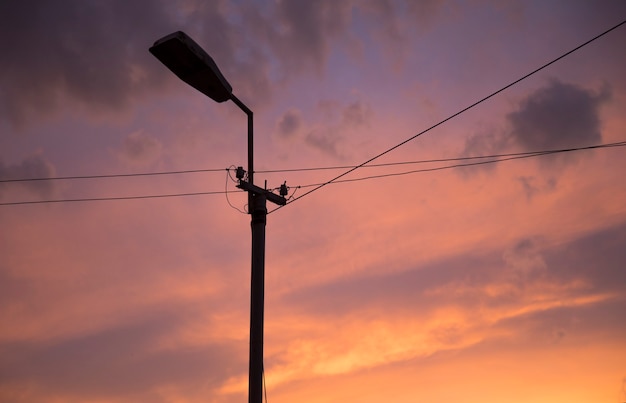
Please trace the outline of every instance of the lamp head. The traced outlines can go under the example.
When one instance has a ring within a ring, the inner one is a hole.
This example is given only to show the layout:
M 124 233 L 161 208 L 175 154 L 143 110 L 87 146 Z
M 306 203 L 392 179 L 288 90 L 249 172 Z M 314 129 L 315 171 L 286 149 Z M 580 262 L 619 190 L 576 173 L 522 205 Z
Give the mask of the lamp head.
M 149 51 L 177 76 L 191 86 L 217 102 L 223 102 L 232 98 L 232 88 L 224 77 L 211 57 L 194 41 L 182 31 L 177 31 L 156 41 Z

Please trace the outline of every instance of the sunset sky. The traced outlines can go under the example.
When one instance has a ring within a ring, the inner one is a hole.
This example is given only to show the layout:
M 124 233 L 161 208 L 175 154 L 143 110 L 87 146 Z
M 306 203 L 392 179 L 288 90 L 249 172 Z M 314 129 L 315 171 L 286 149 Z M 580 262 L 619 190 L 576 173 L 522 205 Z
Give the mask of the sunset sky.
M 266 253 L 265 372 L 268 403 L 356 402 L 573 403 L 626 403 L 626 147 L 592 149 L 453 168 L 483 160 L 461 158 L 578 148 L 626 141 L 626 23 L 440 125 L 444 120 L 626 20 L 626 2 L 621 0 L 453 1 L 427 0 L 261 0 L 257 1 L 147 0 L 4 0 L 0 8 L 0 402 L 183 403 L 247 401 L 250 276 L 250 218 L 246 213 L 247 196 L 235 187 L 233 167 L 246 165 L 246 117 L 233 102 L 216 103 L 181 81 L 147 51 L 157 39 L 181 29 L 210 53 L 238 97 L 255 112 L 255 184 L 275 188 L 287 181 L 290 201 L 283 209 L 269 204 Z M 319 185 L 394 147 L 382 157 L 308 194 Z

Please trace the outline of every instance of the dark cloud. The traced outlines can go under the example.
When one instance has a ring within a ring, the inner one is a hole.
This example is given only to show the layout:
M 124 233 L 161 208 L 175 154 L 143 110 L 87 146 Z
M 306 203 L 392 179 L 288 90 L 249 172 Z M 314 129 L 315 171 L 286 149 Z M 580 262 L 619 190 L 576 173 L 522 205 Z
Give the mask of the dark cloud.
M 432 27 L 442 13 L 445 0 L 425 0 L 421 1 L 403 0 L 368 0 L 358 2 L 364 15 L 372 24 L 372 36 L 375 40 L 384 44 L 383 50 L 386 57 L 396 68 L 404 66 L 408 55 L 415 52 L 414 46 L 409 46 L 409 41 L 417 35 L 421 35 Z M 451 14 L 447 11 L 446 15 Z
M 253 98 L 262 95 L 266 100 L 271 91 L 265 67 L 267 60 L 246 37 L 247 32 L 226 17 L 224 2 L 219 0 L 194 3 L 180 1 L 140 0 L 131 2 L 116 0 L 104 2 L 89 0 L 63 0 L 52 2 L 41 0 L 0 2 L 0 53 L 4 62 L 0 65 L 0 115 L 14 127 L 20 128 L 67 105 L 79 105 L 94 113 L 123 111 L 139 99 L 178 80 L 148 52 L 148 48 L 159 38 L 177 30 L 185 30 L 213 56 L 231 82 L 237 83 L 236 92 Z
M 352 127 L 367 126 L 371 118 L 372 111 L 368 104 L 361 101 L 355 101 L 344 108 L 342 112 L 342 126 Z
M 507 136 L 500 132 L 486 130 L 472 135 L 466 138 L 463 150 L 458 157 L 482 157 L 498 155 L 509 146 L 510 140 Z M 486 164 L 469 166 L 460 168 L 455 171 L 464 178 L 468 178 L 481 172 L 491 172 L 496 169 L 497 165 L 488 163 Z M 471 163 L 487 161 L 489 159 L 479 159 L 481 160 L 469 161 Z
M 285 1 L 245 4 L 233 4 L 220 0 L 200 2 L 149 0 L 126 1 L 64 0 L 53 2 L 42 0 L 20 1 L 8 1 L 0 3 L 0 53 L 4 61 L 0 66 L 0 115 L 16 128 L 25 126 L 64 107 L 79 106 L 92 113 L 125 111 L 138 100 L 178 81 L 171 73 L 149 54 L 147 49 L 155 40 L 176 30 L 184 30 L 211 54 L 233 86 L 236 93 L 249 101 L 251 107 L 271 100 L 274 84 L 303 72 L 323 72 L 333 48 L 352 49 L 360 46 L 361 40 L 351 33 L 352 7 L 358 7 L 367 14 L 375 16 L 377 10 L 392 7 L 391 13 L 398 16 L 404 8 L 429 20 L 438 7 L 438 0 L 418 7 L 409 2 L 402 6 L 363 3 L 354 5 L 349 1 Z M 363 118 L 362 111 L 355 109 L 349 119 Z M 384 24 L 379 17 L 376 23 Z
M 438 14 L 445 4 L 445 0 L 425 0 L 417 2 L 416 1 L 406 0 L 406 6 L 409 13 L 417 19 L 420 24 L 429 24 Z
M 335 280 L 331 283 L 318 285 L 305 289 L 299 289 L 294 294 L 286 295 L 284 301 L 285 305 L 306 311 L 306 315 L 341 315 L 350 314 L 363 308 L 395 309 L 401 311 L 408 307 L 421 306 L 425 311 L 444 301 L 431 297 L 425 297 L 425 292 L 429 289 L 437 288 L 449 283 L 462 279 L 470 284 L 478 286 L 490 278 L 490 268 L 501 266 L 501 257 L 494 254 L 489 256 L 455 256 L 440 262 L 434 262 L 426 267 L 416 268 L 401 272 L 384 275 L 354 277 L 343 280 Z M 476 268 L 470 271 L 469 267 Z
M 339 149 L 339 143 L 341 139 L 335 128 L 328 128 L 324 130 L 314 130 L 308 133 L 305 138 L 305 143 L 333 157 L 341 159 L 343 156 Z
M 177 80 L 150 55 L 147 49 L 157 39 L 176 30 L 184 30 L 212 55 L 238 94 L 250 100 L 251 105 L 271 98 L 272 86 L 270 76 L 278 71 L 283 77 L 305 71 L 322 71 L 327 61 L 334 38 L 345 36 L 350 20 L 351 2 L 321 1 L 287 1 L 238 5 L 219 0 L 197 2 L 149 0 L 125 1 L 63 0 L 52 2 L 42 0 L 8 1 L 0 3 L 0 53 L 4 62 L 0 65 L 0 115 L 15 127 L 21 127 L 64 106 L 70 101 L 86 107 L 91 112 L 122 111 L 137 99 Z
M 576 293 L 622 293 L 626 286 L 626 272 L 621 268 L 626 260 L 626 250 L 622 247 L 626 241 L 626 222 L 613 227 L 605 228 L 571 241 L 553 247 L 539 237 L 526 237 L 517 241 L 504 251 L 491 251 L 487 253 L 459 255 L 407 271 L 385 275 L 355 277 L 298 290 L 284 297 L 284 305 L 303 310 L 306 315 L 349 315 L 362 309 L 374 309 L 402 311 L 417 306 L 426 312 L 439 306 L 457 304 L 467 307 L 478 306 L 496 307 L 519 303 L 519 298 L 526 290 L 542 284 L 561 285 L 583 281 L 589 286 L 585 289 L 570 291 Z M 511 292 L 499 295 L 485 295 L 482 290 L 491 285 L 506 285 Z M 429 294 L 429 290 L 449 289 L 450 293 Z M 456 293 L 457 288 L 464 292 Z
M 346 1 L 323 0 L 314 1 L 298 0 L 278 0 L 270 8 L 256 5 L 244 7 L 246 18 L 246 29 L 250 29 L 252 34 L 273 57 L 274 73 L 281 78 L 285 78 L 295 73 L 313 71 L 319 74 L 323 73 L 333 47 L 357 58 L 361 58 L 364 45 L 362 32 L 356 35 L 351 25 L 353 16 L 357 13 L 368 18 L 370 23 L 358 28 L 370 30 L 385 43 L 386 50 L 391 47 L 402 54 L 407 52 L 405 44 L 416 27 L 420 30 L 426 27 L 430 27 L 440 13 L 444 0 L 413 1 L 370 0 L 366 1 Z M 407 14 L 411 16 L 411 24 L 402 24 Z
M 507 329 L 509 334 L 515 334 L 511 341 L 519 347 L 522 343 L 533 345 L 537 344 L 547 346 L 577 340 L 587 344 L 590 339 L 598 337 L 606 337 L 606 333 L 612 333 L 618 338 L 626 337 L 626 326 L 622 321 L 616 320 L 626 308 L 626 299 L 610 299 L 596 303 L 580 306 L 568 306 L 556 307 L 546 310 L 541 310 L 526 314 L 504 319 L 494 325 L 495 329 Z
M 546 251 L 544 255 L 545 260 L 551 274 L 559 278 L 571 278 L 580 277 L 585 279 L 594 289 L 599 291 L 614 292 L 622 295 L 626 287 L 626 270 L 624 270 L 624 262 L 626 262 L 626 248 L 622 247 L 626 244 L 626 223 L 622 223 L 591 233 L 571 242 Z
M 597 94 L 572 84 L 563 83 L 557 80 L 552 80 L 547 86 L 537 90 L 521 102 L 519 109 L 509 114 L 507 118 L 511 126 L 511 134 L 513 141 L 527 151 L 532 151 L 574 147 L 596 144 L 602 142 L 601 125 L 599 114 L 600 105 L 609 98 L 609 90 L 605 89 Z
M 68 0 L 51 2 L 43 0 L 5 1 L 0 4 L 0 52 L 4 61 L 0 66 L 0 84 L 4 90 L 0 94 L 0 114 L 16 126 L 22 126 L 33 117 L 51 112 L 68 100 L 75 100 L 92 108 L 104 107 L 113 110 L 119 110 L 125 107 L 131 99 L 141 94 L 146 88 L 160 82 L 155 77 L 164 75 L 149 58 L 146 50 L 158 34 L 172 26 L 166 19 L 164 2 L 142 0 L 131 2 L 115 1 L 107 2 Z
M 132 162 L 144 164 L 153 162 L 160 157 L 162 150 L 162 145 L 159 140 L 146 134 L 142 131 L 137 131 L 128 135 L 124 141 L 123 148 L 121 154 L 124 159 Z
M 5 342 L 0 344 L 0 389 L 8 390 L 13 386 L 25 383 L 36 385 L 47 394 L 76 399 L 82 397 L 87 399 L 134 395 L 138 397 L 138 401 L 153 401 L 150 395 L 154 388 L 165 383 L 177 383 L 181 385 L 211 385 L 216 388 L 232 376 L 237 375 L 245 366 L 245 348 L 236 348 L 235 343 L 209 344 L 195 347 L 175 348 L 156 348 L 154 344 L 185 324 L 180 317 L 180 312 L 159 312 L 159 314 L 141 321 L 104 330 L 96 333 L 44 343 L 18 342 Z
M 295 109 L 290 109 L 280 118 L 277 124 L 278 128 L 278 133 L 280 137 L 285 138 L 289 138 L 293 137 L 302 126 L 302 117 L 299 111 Z
M 346 158 L 342 143 L 345 132 L 369 125 L 373 113 L 368 103 L 361 100 L 357 100 L 346 105 L 334 100 L 325 99 L 317 102 L 316 112 L 318 115 L 316 120 L 323 123 L 313 126 L 308 124 L 298 109 L 291 109 L 285 112 L 276 122 L 278 137 L 282 139 L 295 138 L 323 153 L 338 159 Z
M 278 2 L 277 9 L 278 20 L 270 21 L 276 28 L 272 43 L 278 55 L 292 68 L 300 69 L 306 65 L 314 66 L 319 73 L 325 64 L 330 50 L 331 39 L 344 32 L 348 26 L 351 8 L 350 2 L 329 0 L 313 1 L 293 1 L 283 0 Z
M 502 271 L 493 277 L 498 282 L 506 284 L 511 288 L 511 296 L 516 297 L 524 293 L 527 288 L 542 282 L 546 281 L 547 266 L 543 254 L 545 248 L 541 240 L 533 237 L 527 237 L 520 240 L 504 251 L 502 255 L 502 260 L 504 264 Z
M 381 34 L 392 40 L 391 46 L 395 42 L 405 43 L 412 30 L 417 30 L 421 32 L 430 28 L 442 10 L 446 2 L 443 0 L 428 0 L 416 1 L 406 0 L 402 1 L 390 0 L 369 0 L 363 3 L 363 8 L 373 16 L 382 22 L 381 30 Z M 401 22 L 409 15 L 410 24 Z
M 610 90 L 607 86 L 598 92 L 588 90 L 573 84 L 563 83 L 557 80 L 551 80 L 547 85 L 536 90 L 520 102 L 518 109 L 508 114 L 507 119 L 510 127 L 509 131 L 491 129 L 472 135 L 466 139 L 461 156 L 484 156 L 500 154 L 506 150 L 521 149 L 526 152 L 571 148 L 602 143 L 601 122 L 599 111 L 601 105 L 610 99 Z M 574 155 L 570 154 L 559 154 L 541 157 L 542 163 L 567 162 L 573 161 Z M 528 197 L 532 197 L 536 193 L 528 181 L 522 178 L 521 182 Z M 494 169 L 495 164 L 483 165 L 484 169 Z
M 346 131 L 357 129 L 360 127 L 368 125 L 373 114 L 372 110 L 366 102 L 359 100 L 353 102 L 343 107 L 339 102 L 331 100 L 322 100 L 318 102 L 317 108 L 322 117 L 320 120 L 328 122 L 321 127 L 316 128 L 310 131 L 305 137 L 305 142 L 309 145 L 335 158 L 342 159 L 347 158 L 341 146 L 342 141 L 344 137 L 342 134 Z
M 537 195 L 543 193 L 547 193 L 552 191 L 556 188 L 558 180 L 554 178 L 549 178 L 544 181 L 542 179 L 532 176 L 521 176 L 516 179 L 521 185 L 528 201 L 530 201 Z
M 47 161 L 40 154 L 36 154 L 23 159 L 20 163 L 11 165 L 5 165 L 0 159 L 0 180 L 33 179 L 37 179 L 52 178 L 55 174 L 55 170 L 52 164 Z M 6 192 L 9 192 L 17 187 L 27 190 L 44 198 L 49 198 L 55 194 L 56 188 L 53 182 L 48 180 L 37 180 L 33 181 L 7 182 L 0 182 L 0 197 Z
M 506 149 L 509 143 L 509 139 L 504 134 L 493 131 L 487 131 L 485 132 L 478 133 L 466 138 L 465 143 L 464 150 L 461 155 L 465 157 L 476 156 L 484 156 L 495 155 Z

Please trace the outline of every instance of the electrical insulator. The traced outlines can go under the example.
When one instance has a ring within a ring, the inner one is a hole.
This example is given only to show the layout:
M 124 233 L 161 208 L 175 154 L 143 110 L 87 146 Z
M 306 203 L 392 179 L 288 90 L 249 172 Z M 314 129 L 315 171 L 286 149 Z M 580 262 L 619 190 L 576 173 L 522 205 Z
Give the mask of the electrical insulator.
M 287 196 L 288 192 L 288 187 L 286 185 L 286 180 L 280 187 L 280 188 L 279 192 L 282 197 Z
M 240 180 L 242 180 L 244 177 L 246 171 L 243 169 L 244 168 L 240 166 L 236 168 L 236 178 Z

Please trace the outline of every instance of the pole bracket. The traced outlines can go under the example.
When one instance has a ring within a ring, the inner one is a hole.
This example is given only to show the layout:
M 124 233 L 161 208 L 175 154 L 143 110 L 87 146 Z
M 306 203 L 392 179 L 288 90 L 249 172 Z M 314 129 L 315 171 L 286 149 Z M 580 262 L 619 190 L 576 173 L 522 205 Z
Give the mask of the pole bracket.
M 265 195 L 266 199 L 278 205 L 284 206 L 287 202 L 286 198 L 282 196 L 277 195 L 266 189 L 264 189 L 255 185 L 242 180 L 241 179 L 236 187 L 246 191 L 251 194 L 256 195 Z

